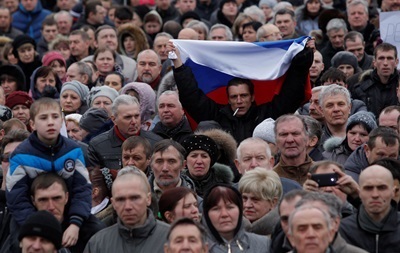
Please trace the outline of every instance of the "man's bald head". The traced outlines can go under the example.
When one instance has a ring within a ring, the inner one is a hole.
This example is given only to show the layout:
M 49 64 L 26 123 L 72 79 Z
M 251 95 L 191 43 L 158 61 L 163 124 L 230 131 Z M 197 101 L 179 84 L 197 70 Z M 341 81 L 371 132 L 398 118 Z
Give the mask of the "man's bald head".
M 366 182 L 368 180 L 372 178 L 377 178 L 387 180 L 388 183 L 392 186 L 393 186 L 393 177 L 390 171 L 384 167 L 379 165 L 372 165 L 363 170 L 360 175 L 359 180 L 359 184 L 360 186 Z
M 199 35 L 198 32 L 191 28 L 185 28 L 181 30 L 178 35 L 178 39 L 193 40 L 197 40 L 199 39 Z

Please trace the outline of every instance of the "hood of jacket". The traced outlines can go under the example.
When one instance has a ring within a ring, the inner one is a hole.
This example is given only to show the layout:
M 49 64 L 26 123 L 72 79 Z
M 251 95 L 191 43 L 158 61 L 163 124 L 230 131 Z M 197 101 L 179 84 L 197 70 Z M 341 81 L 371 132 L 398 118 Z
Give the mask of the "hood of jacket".
M 37 72 L 41 67 L 40 67 L 36 69 L 35 69 L 32 74 L 30 78 L 30 91 L 34 100 L 36 100 L 42 97 L 42 94 L 36 89 L 35 84 Z M 55 87 L 57 91 L 54 96 L 53 98 L 59 98 L 59 93 L 61 90 L 62 83 L 58 76 L 56 74 L 55 76 L 56 83 Z
M 119 53 L 128 56 L 129 54 L 125 51 L 124 46 L 123 39 L 124 39 L 126 35 L 130 35 L 135 41 L 135 50 L 134 57 L 136 58 L 137 53 L 145 49 L 149 49 L 148 44 L 147 38 L 144 32 L 139 28 L 135 26 L 131 25 L 122 25 L 118 31 L 118 38 L 117 36 L 118 42 L 118 49 L 117 49 Z M 147 47 L 141 48 L 140 44 L 147 44 Z
M 323 147 L 325 151 L 331 152 L 335 149 L 339 147 L 340 147 L 344 140 L 343 138 L 339 137 L 330 137 L 324 142 Z
M 365 144 L 362 145 L 356 148 L 351 154 L 344 165 L 345 169 L 353 172 L 356 173 L 360 174 L 363 169 L 369 166 L 369 165 L 364 149 Z
M 177 91 L 178 93 L 178 89 L 174 78 L 173 71 L 169 71 L 169 72 L 165 74 L 163 78 L 161 79 L 157 92 L 157 99 L 158 99 L 160 95 L 164 92 L 168 90 Z

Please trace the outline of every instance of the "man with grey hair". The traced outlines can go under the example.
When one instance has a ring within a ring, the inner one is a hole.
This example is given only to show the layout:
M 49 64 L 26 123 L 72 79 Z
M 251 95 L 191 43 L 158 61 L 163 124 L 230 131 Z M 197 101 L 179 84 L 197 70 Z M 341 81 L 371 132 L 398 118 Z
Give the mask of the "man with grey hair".
M 323 90 L 319 95 L 319 104 L 320 110 L 324 116 L 325 125 L 323 134 L 321 138 L 321 145 L 329 138 L 335 136 L 335 137 L 346 138 L 346 129 L 347 121 L 350 115 L 351 107 L 351 103 L 350 94 L 348 90 L 344 87 L 336 84 L 332 84 L 323 89 Z
M 348 32 L 346 23 L 343 19 L 335 18 L 329 21 L 326 27 L 327 33 L 329 40 L 327 44 L 321 51 L 321 53 L 323 57 L 325 69 L 329 69 L 330 66 L 331 68 L 331 60 L 334 55 L 338 52 L 343 51 L 344 39 L 344 37 L 347 33 Z
M 92 77 L 93 73 L 92 70 L 89 65 L 83 62 L 75 62 L 68 67 L 66 75 L 66 81 L 70 81 L 74 80 L 78 81 L 87 86 L 88 86 L 90 90 L 93 86 L 93 82 Z
M 296 208 L 307 207 L 315 207 L 320 209 L 328 214 L 331 220 L 331 226 L 334 232 L 331 234 L 330 243 L 332 248 L 335 253 L 367 253 L 366 251 L 354 246 L 347 243 L 341 236 L 338 232 L 341 220 L 341 214 L 342 202 L 339 198 L 332 194 L 324 193 L 311 192 L 302 197 L 303 198 L 296 204 Z
M 128 166 L 120 170 L 112 186 L 112 194 L 111 203 L 118 216 L 118 222 L 112 226 L 100 231 L 91 238 L 85 248 L 85 253 L 94 252 L 100 253 L 104 252 L 117 252 L 121 253 L 136 252 L 163 252 L 163 247 L 166 240 L 165 236 L 168 232 L 170 226 L 165 223 L 158 221 L 149 207 L 151 203 L 151 193 L 150 186 L 144 173 L 135 167 Z
M 288 238 L 296 253 L 307 253 L 311 252 L 320 253 L 324 253 L 331 252 L 330 247 L 330 243 L 334 234 L 334 231 L 329 214 L 317 207 L 311 206 L 301 206 L 303 207 L 296 208 L 289 218 L 289 225 Z
M 214 24 L 210 29 L 208 40 L 219 41 L 231 41 L 233 40 L 233 36 L 231 30 L 228 26 L 221 24 Z
M 57 27 L 59 34 L 61 34 L 65 36 L 68 36 L 71 30 L 73 22 L 73 18 L 71 14 L 68 11 L 62 10 L 58 12 L 54 15 L 55 22 L 56 20 Z
M 353 0 L 347 2 L 347 20 L 350 26 L 351 31 L 357 31 L 363 34 L 364 40 L 369 40 L 371 33 L 375 30 L 375 26 L 369 22 L 368 4 L 367 1 L 363 0 Z
M 164 63 L 168 58 L 168 53 L 166 49 L 168 41 L 174 38 L 170 35 L 171 34 L 164 32 L 162 32 L 157 34 L 154 40 L 153 46 L 153 50 L 158 54 L 160 58 L 162 63 Z
M 172 139 L 180 143 L 187 137 L 193 134 L 193 132 L 187 119 L 184 112 L 182 105 L 179 100 L 179 96 L 176 91 L 167 90 L 160 95 L 157 102 L 158 114 L 160 120 L 151 131 L 166 139 Z
M 264 25 L 260 27 L 257 31 L 257 40 L 261 42 L 269 41 L 273 41 L 282 40 L 282 34 L 277 26 L 276 26 L 272 24 L 264 24 Z
M 114 124 L 112 129 L 97 136 L 90 141 L 88 149 L 88 154 L 89 160 L 92 166 L 98 166 L 101 168 L 106 167 L 110 169 L 121 169 L 122 165 L 122 151 L 121 147 L 123 143 L 128 137 L 136 135 L 142 136 L 150 142 L 152 146 L 163 138 L 151 132 L 145 131 L 140 129 L 141 124 L 140 113 L 140 106 L 138 101 L 136 98 L 129 95 L 121 95 L 115 99 L 112 106 L 112 114 L 111 118 Z

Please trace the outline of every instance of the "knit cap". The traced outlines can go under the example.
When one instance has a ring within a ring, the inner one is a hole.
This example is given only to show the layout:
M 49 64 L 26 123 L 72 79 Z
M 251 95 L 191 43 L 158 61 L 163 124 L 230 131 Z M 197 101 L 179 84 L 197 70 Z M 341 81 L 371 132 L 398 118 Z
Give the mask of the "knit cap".
M 108 114 L 106 110 L 102 108 L 90 108 L 83 114 L 79 122 L 80 127 L 88 132 L 92 133 L 96 133 L 106 122 L 109 118 Z
M 63 232 L 62 234 L 61 225 L 57 219 L 52 214 L 47 211 L 38 211 L 31 215 L 20 228 L 20 232 L 18 238 L 20 242 L 24 237 L 29 236 L 38 236 L 46 239 L 53 243 L 57 250 L 61 248 L 62 238 Z
M 221 0 L 220 2 L 219 9 L 222 10 L 223 6 L 227 3 L 231 2 L 236 4 L 237 6 L 237 2 L 234 0 Z
M 87 102 L 87 105 L 91 107 L 93 103 L 93 102 L 97 97 L 101 97 L 101 96 L 109 98 L 112 102 L 117 98 L 119 94 L 118 93 L 116 90 L 107 86 L 102 86 L 98 87 L 93 87 L 90 91 Z
M 263 5 L 266 5 L 270 7 L 272 9 L 277 3 L 277 1 L 275 0 L 261 0 L 259 1 L 259 5 L 258 5 L 260 9 Z
M 63 66 L 66 66 L 66 62 L 61 53 L 57 51 L 50 51 L 43 56 L 42 60 L 43 66 L 48 66 L 55 60 L 60 60 L 63 64 Z
M 14 106 L 19 105 L 24 105 L 30 108 L 33 102 L 32 98 L 30 97 L 28 93 L 21 91 L 14 91 L 6 98 L 6 102 L 5 105 L 11 109 L 13 109 Z
M 61 97 L 63 93 L 68 90 L 71 90 L 77 93 L 80 98 L 82 102 L 85 102 L 89 94 L 89 90 L 87 86 L 78 81 L 74 80 L 73 80 L 63 84 L 61 90 L 60 95 Z
M 258 125 L 256 127 L 253 132 L 253 137 L 257 137 L 269 143 L 273 143 L 274 144 L 276 143 L 274 130 L 275 122 L 272 118 L 268 118 L 266 119 Z
M 208 153 L 211 159 L 210 167 L 213 166 L 218 159 L 219 155 L 219 152 L 218 147 L 214 140 L 207 136 L 203 135 L 191 135 L 184 140 L 182 144 L 186 151 L 186 157 L 188 156 L 191 151 L 198 150 L 202 150 Z
M 158 21 L 159 24 L 163 25 L 163 21 L 161 17 L 156 10 L 152 10 L 149 12 L 144 16 L 143 23 L 146 23 L 150 21 Z
M 355 113 L 349 117 L 347 122 L 346 131 L 347 132 L 354 126 L 360 123 L 363 124 L 369 134 L 372 130 L 378 127 L 376 122 L 375 117 L 371 112 L 365 111 L 360 111 L 356 113 Z
M 336 53 L 332 59 L 331 58 L 331 63 L 334 68 L 338 68 L 341 65 L 345 64 L 353 66 L 354 72 L 357 72 L 358 66 L 358 62 L 356 56 L 352 53 L 345 51 L 341 51 L 337 53 Z
M 14 40 L 12 44 L 13 50 L 14 51 L 12 51 L 15 57 L 18 58 L 18 54 L 17 49 L 23 45 L 28 43 L 33 45 L 35 51 L 36 49 L 36 43 L 34 39 L 27 35 L 21 34 L 23 35 L 18 35 Z

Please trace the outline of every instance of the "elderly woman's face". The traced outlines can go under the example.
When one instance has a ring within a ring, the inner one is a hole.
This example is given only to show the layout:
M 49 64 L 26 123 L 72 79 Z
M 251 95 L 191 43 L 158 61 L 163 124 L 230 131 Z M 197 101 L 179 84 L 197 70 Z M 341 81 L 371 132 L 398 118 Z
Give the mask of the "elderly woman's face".
M 236 204 L 226 201 L 221 198 L 217 205 L 213 207 L 208 211 L 208 215 L 212 224 L 220 235 L 224 238 L 228 240 L 232 239 L 234 236 L 234 231 L 238 224 L 239 217 L 240 213 L 239 208 Z
M 251 222 L 253 222 L 259 219 L 272 210 L 275 206 L 277 202 L 277 201 L 266 200 L 260 197 L 255 194 L 250 192 L 246 193 L 242 193 L 243 205 L 243 215 Z
M 190 152 L 186 160 L 187 160 L 187 166 L 190 174 L 193 178 L 200 179 L 206 175 L 210 169 L 211 159 L 208 153 L 202 150 L 195 150 Z

